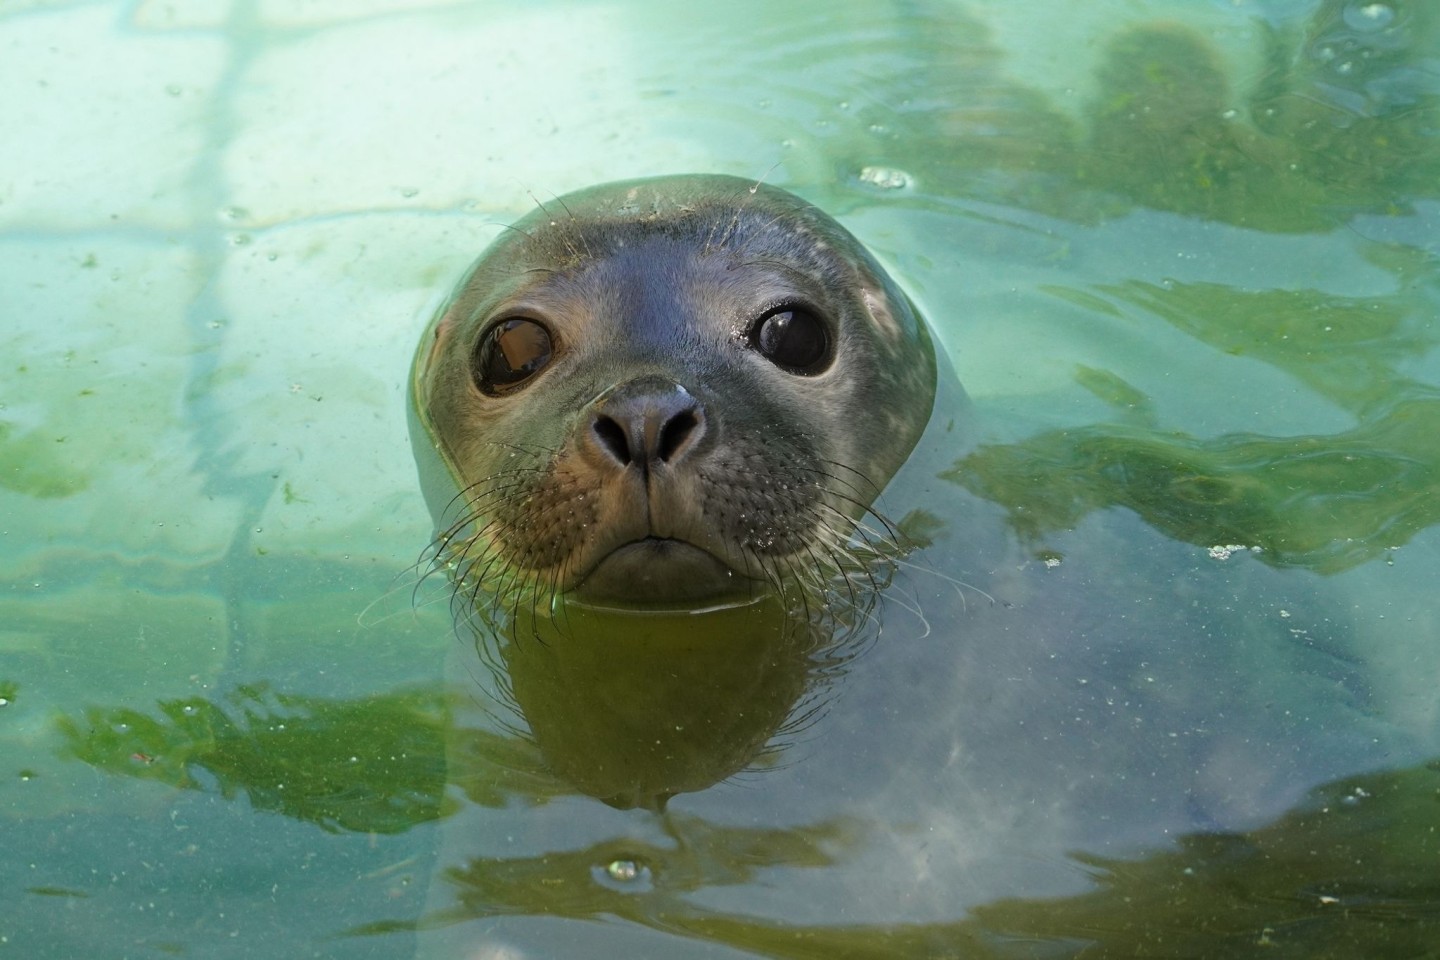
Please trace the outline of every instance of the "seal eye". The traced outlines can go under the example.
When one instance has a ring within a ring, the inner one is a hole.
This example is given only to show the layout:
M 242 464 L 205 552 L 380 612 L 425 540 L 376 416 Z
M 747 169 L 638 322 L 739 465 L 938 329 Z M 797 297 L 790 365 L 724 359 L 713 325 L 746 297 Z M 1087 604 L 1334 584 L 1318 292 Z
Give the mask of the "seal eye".
M 796 374 L 813 375 L 822 372 L 829 364 L 831 358 L 830 337 L 825 323 L 809 310 L 795 306 L 783 306 L 763 315 L 752 327 L 749 338 L 752 348 L 781 368 Z
M 480 340 L 475 351 L 475 380 L 482 392 L 491 395 L 499 395 L 519 385 L 549 364 L 553 349 L 550 335 L 544 326 L 533 320 L 521 317 L 502 321 L 491 328 Z

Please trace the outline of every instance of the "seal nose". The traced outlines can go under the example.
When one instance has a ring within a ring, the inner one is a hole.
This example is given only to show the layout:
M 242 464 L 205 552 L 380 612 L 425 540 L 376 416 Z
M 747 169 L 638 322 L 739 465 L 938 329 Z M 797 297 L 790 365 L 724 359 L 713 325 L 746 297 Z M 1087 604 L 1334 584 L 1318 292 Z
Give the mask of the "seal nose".
M 658 378 L 645 378 L 619 385 L 601 398 L 591 422 L 590 431 L 598 449 L 622 469 L 636 463 L 644 473 L 653 465 L 675 463 L 684 458 L 699 441 L 705 430 L 705 417 L 701 404 L 679 384 Z

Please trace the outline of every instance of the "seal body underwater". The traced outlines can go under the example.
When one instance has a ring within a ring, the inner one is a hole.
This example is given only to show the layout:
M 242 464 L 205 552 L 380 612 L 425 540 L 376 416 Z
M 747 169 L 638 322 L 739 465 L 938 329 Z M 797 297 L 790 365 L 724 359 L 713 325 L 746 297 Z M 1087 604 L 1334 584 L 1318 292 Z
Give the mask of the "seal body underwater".
M 415 411 L 425 428 L 416 432 L 418 456 L 438 455 L 448 474 L 426 492 L 441 529 L 478 589 L 509 604 L 567 594 L 595 603 L 703 604 L 810 577 L 843 561 L 855 522 L 910 453 L 931 415 L 937 368 L 928 334 L 907 298 L 851 234 L 824 213 L 783 190 L 725 176 L 684 176 L 608 184 L 555 199 L 516 224 L 489 247 L 437 315 L 417 354 L 412 379 Z

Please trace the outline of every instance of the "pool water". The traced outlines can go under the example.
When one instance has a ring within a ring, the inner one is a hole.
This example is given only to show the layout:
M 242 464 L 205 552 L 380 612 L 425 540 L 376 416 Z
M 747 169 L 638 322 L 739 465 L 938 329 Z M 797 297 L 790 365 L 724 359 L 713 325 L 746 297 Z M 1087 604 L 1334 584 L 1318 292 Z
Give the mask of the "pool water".
M 0 954 L 30 957 L 1233 957 L 1421 957 L 1440 944 L 1440 625 L 1433 598 L 1440 540 L 1440 9 L 1419 0 L 1295 0 L 716 4 L 210 0 L 189 4 L 30 2 L 0 4 L 0 584 Z M 919 542 L 874 610 L 832 610 L 822 641 L 746 610 L 702 630 L 594 626 L 605 648 L 472 637 L 424 559 L 432 531 L 407 439 L 406 371 L 429 312 L 502 225 L 555 195 L 605 180 L 702 170 L 751 177 L 794 190 L 842 220 L 882 258 L 929 319 L 972 404 L 953 398 L 881 507 Z M 638 760 L 620 729 L 657 732 L 658 750 Z

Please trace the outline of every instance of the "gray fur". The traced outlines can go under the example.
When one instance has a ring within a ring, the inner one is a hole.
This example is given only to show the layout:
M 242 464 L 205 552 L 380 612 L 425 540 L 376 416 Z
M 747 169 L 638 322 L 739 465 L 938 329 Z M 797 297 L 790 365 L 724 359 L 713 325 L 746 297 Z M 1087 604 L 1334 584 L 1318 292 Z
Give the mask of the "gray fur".
M 862 514 L 909 454 L 930 418 L 937 368 L 928 335 L 908 300 L 853 237 L 822 212 L 783 190 L 729 177 L 685 176 L 604 185 L 559 198 L 521 220 L 488 248 L 437 315 L 417 354 L 413 382 L 417 413 L 463 496 L 451 517 L 436 516 L 441 529 L 464 526 L 453 547 L 496 588 L 512 581 L 554 594 L 577 586 L 603 555 L 636 536 L 637 488 L 608 481 L 587 446 L 585 422 L 609 391 L 639 378 L 677 384 L 695 398 L 704 411 L 704 431 L 683 467 L 655 473 L 650 494 L 661 536 L 691 542 L 745 579 L 771 580 L 842 552 L 854 519 Z M 834 321 L 837 347 L 833 366 L 812 377 L 784 372 L 749 347 L 744 332 L 765 311 L 794 298 L 807 302 Z M 544 322 L 556 346 L 550 365 L 510 395 L 491 397 L 477 389 L 472 368 L 476 342 L 498 319 L 520 314 Z

